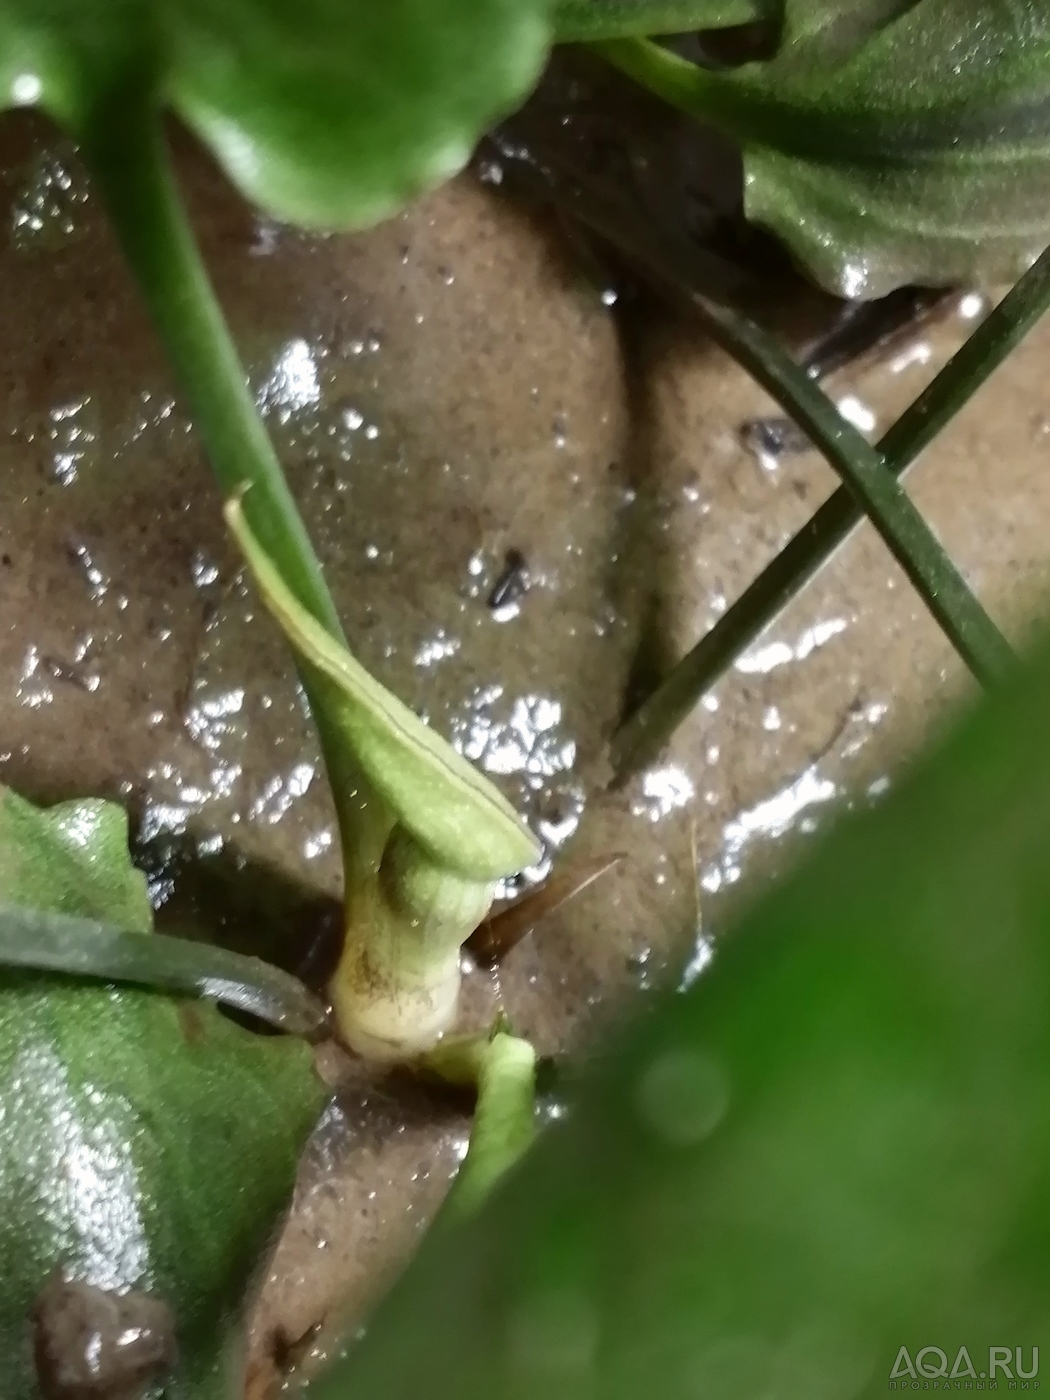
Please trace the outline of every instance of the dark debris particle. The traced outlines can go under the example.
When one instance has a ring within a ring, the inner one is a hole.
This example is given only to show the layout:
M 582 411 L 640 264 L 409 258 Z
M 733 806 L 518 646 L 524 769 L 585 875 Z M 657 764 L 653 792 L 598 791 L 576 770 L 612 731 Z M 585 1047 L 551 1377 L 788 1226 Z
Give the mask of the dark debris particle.
M 528 590 L 527 560 L 522 552 L 514 547 L 506 552 L 503 568 L 488 597 L 487 606 L 494 611 L 519 601 Z
M 771 417 L 749 420 L 741 425 L 739 432 L 741 444 L 759 460 L 768 459 L 778 460 L 782 458 L 800 455 L 812 450 L 812 443 L 808 436 L 800 427 L 787 417 Z

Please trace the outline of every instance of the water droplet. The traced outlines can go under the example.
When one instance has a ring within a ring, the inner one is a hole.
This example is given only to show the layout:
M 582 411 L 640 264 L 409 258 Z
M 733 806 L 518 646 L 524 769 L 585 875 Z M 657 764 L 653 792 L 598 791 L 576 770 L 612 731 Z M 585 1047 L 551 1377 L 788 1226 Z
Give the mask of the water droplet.
M 186 727 L 195 741 L 210 751 L 217 751 L 226 737 L 236 731 L 237 727 L 232 722 L 233 717 L 240 715 L 244 704 L 245 692 L 243 688 L 237 687 L 232 689 L 204 695 L 188 708 L 185 719 Z
M 54 696 L 52 688 L 43 678 L 47 673 L 47 668 L 42 665 L 42 659 L 36 646 L 31 644 L 25 655 L 19 676 L 19 683 L 15 691 L 18 701 L 32 710 L 53 702 Z
M 430 667 L 454 655 L 461 648 L 459 639 L 448 636 L 443 629 L 439 629 L 434 637 L 421 643 L 413 658 L 415 666 L 424 667 Z
M 848 300 L 855 300 L 863 298 L 869 279 L 869 269 L 863 264 L 847 263 L 842 270 L 840 278 L 841 291 L 844 298 Z
M 85 412 L 92 401 L 86 396 L 52 408 L 49 412 L 48 436 L 53 445 L 52 464 L 52 474 L 61 486 L 70 486 L 77 478 L 79 469 L 85 457 L 96 440 L 96 431 L 85 419 Z
M 11 208 L 11 235 L 14 246 L 22 251 L 60 247 L 69 242 L 77 232 L 76 220 L 88 197 L 87 181 L 81 172 L 52 151 L 39 156 L 32 168 L 27 184 L 13 201 Z
M 208 560 L 199 549 L 193 557 L 192 566 L 192 575 L 194 583 L 197 588 L 204 588 L 213 585 L 219 579 L 219 569 L 213 562 Z

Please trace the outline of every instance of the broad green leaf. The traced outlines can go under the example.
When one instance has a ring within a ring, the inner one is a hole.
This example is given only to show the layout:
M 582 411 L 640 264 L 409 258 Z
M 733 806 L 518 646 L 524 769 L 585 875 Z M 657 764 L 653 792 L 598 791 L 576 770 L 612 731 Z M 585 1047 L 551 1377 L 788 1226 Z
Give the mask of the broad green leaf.
M 769 104 L 762 117 L 763 136 L 748 143 L 746 204 L 750 217 L 771 227 L 789 242 L 821 282 L 846 296 L 875 297 L 906 283 L 943 285 L 992 279 L 1015 280 L 1050 240 L 1050 9 L 1041 4 L 1005 5 L 994 0 L 853 0 L 788 0 L 784 46 L 774 62 L 739 76 L 742 88 Z
M 664 997 L 583 1074 L 566 1114 L 465 1228 L 432 1237 L 362 1340 L 316 1390 L 315 1400 L 388 1400 L 411 1395 L 488 1400 L 874 1400 L 885 1395 L 900 1348 L 942 1347 L 950 1370 L 964 1345 L 975 1372 L 969 1390 L 989 1367 L 989 1347 L 1023 1348 L 1023 1369 L 1050 1340 L 1050 738 L 1046 722 L 1050 654 L 1045 654 L 874 810 L 848 818 L 804 867 L 763 900 L 717 950 L 711 967 L 687 993 Z
M 578 42 L 625 36 L 671 34 L 742 25 L 768 18 L 778 0 L 557 0 L 553 11 L 554 37 L 557 42 Z
M 148 118 L 148 106 L 171 105 L 207 142 L 245 193 L 277 215 L 307 226 L 361 226 L 388 215 L 410 197 L 459 170 L 483 128 L 524 96 L 539 72 L 548 43 L 547 0 L 299 0 L 122 0 L 5 0 L 0 9 L 0 101 L 22 105 L 37 101 L 76 133 Z
M 232 1317 L 290 1193 L 299 1151 L 321 1107 L 322 1093 L 307 1046 L 285 1038 L 256 1036 L 234 1025 L 210 1005 L 29 973 L 3 971 L 0 975 L 0 1272 L 0 1341 L 4 1400 L 36 1400 L 28 1314 L 55 1268 L 104 1291 L 145 1290 L 169 1304 L 176 1319 L 180 1360 L 164 1400 L 217 1400 L 225 1391 L 223 1356 Z M 148 939 L 151 917 L 144 881 L 127 856 L 125 817 L 118 807 L 97 801 L 69 802 L 42 812 L 7 790 L 0 791 L 0 901 L 121 921 Z
M 109 919 L 128 929 L 143 932 L 151 931 L 153 916 L 144 878 L 128 858 L 127 816 L 118 805 L 99 799 L 82 799 L 41 810 L 6 788 L 0 788 L 0 894 L 5 901 L 66 914 Z
M 781 235 L 822 284 L 843 296 L 876 298 L 905 283 L 944 285 L 1015 279 L 1050 241 L 1050 6 L 997 0 L 786 0 L 782 48 L 772 61 L 713 76 L 695 70 L 682 80 L 678 100 L 737 135 L 745 149 L 747 214 Z
M 249 530 L 237 497 L 228 502 L 225 515 L 263 598 L 295 652 L 323 708 L 328 725 L 340 733 L 363 771 L 401 824 L 445 869 L 479 881 L 491 881 L 521 870 L 537 859 L 539 846 L 509 803 L 475 768 L 379 683 L 299 604 Z

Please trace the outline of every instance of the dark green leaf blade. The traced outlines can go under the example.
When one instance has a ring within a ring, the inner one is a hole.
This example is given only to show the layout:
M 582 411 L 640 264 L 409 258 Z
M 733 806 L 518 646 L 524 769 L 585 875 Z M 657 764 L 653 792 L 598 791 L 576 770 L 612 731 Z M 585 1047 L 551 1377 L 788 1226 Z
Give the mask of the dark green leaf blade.
M 712 967 L 686 995 L 671 996 L 585 1075 L 567 1123 L 551 1131 L 477 1219 L 456 1234 L 431 1240 L 363 1341 L 318 1389 L 318 1400 L 386 1400 L 422 1391 L 467 1400 L 490 1396 L 635 1400 L 647 1395 L 745 1400 L 872 1400 L 884 1394 L 900 1347 L 941 1346 L 951 1366 L 964 1344 L 979 1375 L 993 1346 L 1046 1347 L 1050 1299 L 1050 744 L 1045 721 L 1050 655 L 1045 655 L 872 813 L 848 820 L 808 865 L 766 899 L 716 954 Z
M 658 755 L 676 728 L 721 675 L 772 622 L 864 518 L 862 508 L 845 485 L 834 492 L 735 601 L 712 628 L 671 669 L 665 679 L 622 725 L 610 742 L 610 760 L 618 783 L 625 782 Z M 876 446 L 889 471 L 900 478 L 936 436 L 1032 330 L 1050 306 L 1050 248 L 1019 283 L 1007 294 Z
M 0 1266 L 6 1279 L 0 1305 L 5 1400 L 37 1400 L 27 1320 L 35 1299 L 54 1268 L 106 1290 L 150 1290 L 170 1304 L 178 1324 L 181 1363 L 165 1393 L 169 1400 L 218 1400 L 225 1388 L 223 1357 L 232 1316 L 289 1194 L 301 1146 L 319 1112 L 323 1094 L 307 1046 L 289 1039 L 253 1036 L 206 1005 L 28 973 L 0 972 L 0 1199 Z M 149 937 L 150 911 L 143 880 L 127 858 L 125 814 L 111 804 L 75 801 L 41 812 L 4 789 L 0 793 L 0 899 L 73 914 L 123 919 Z
M 264 961 L 209 944 L 166 935 L 147 938 L 106 922 L 0 903 L 0 967 L 52 972 L 173 992 L 186 996 L 205 997 L 254 1016 L 287 1033 L 319 1040 L 332 1033 L 326 1006 L 295 977 Z
M 785 42 L 776 60 L 738 75 L 736 82 L 758 105 L 747 145 L 747 208 L 750 216 L 783 236 L 822 283 L 845 296 L 874 298 L 906 283 L 945 285 L 1017 278 L 1050 240 L 1050 13 L 1044 5 L 1006 5 L 980 0 L 787 0 Z
M 1042 4 L 1005 4 L 984 0 L 787 0 L 781 48 L 772 60 L 721 73 L 707 72 L 658 49 L 613 40 L 604 53 L 671 101 L 733 134 L 744 145 L 746 213 L 781 235 L 821 283 L 846 298 L 875 298 L 905 284 L 940 286 L 1016 280 L 1050 241 L 1050 10 Z

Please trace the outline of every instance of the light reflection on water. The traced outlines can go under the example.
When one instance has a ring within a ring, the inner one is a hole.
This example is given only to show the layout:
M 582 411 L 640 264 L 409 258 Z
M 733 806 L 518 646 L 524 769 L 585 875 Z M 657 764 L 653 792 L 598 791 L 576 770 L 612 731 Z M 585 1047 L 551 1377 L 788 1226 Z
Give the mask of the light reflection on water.
M 291 414 L 316 405 L 320 401 L 321 391 L 316 360 L 324 351 L 319 348 L 312 348 L 303 338 L 293 338 L 282 348 L 270 373 L 258 390 L 257 401 L 264 412 L 275 411 L 280 421 L 287 422 Z
M 746 674 L 765 674 L 779 667 L 795 661 L 802 661 L 847 629 L 847 620 L 841 617 L 824 620 L 805 630 L 794 644 L 779 640 L 757 646 L 743 653 L 735 663 L 737 671 Z
M 632 813 L 637 816 L 643 816 L 654 822 L 687 805 L 695 795 L 695 787 L 683 769 L 673 765 L 668 765 L 657 769 L 650 770 L 643 775 L 641 786 L 641 800 L 632 801 Z
M 757 839 L 775 840 L 788 833 L 808 809 L 821 806 L 836 797 L 840 790 L 832 780 L 820 775 L 814 764 L 778 792 L 743 811 L 725 825 L 723 833 L 723 846 L 717 862 L 706 869 L 701 878 L 702 888 L 712 893 L 740 879 L 741 863 L 746 848 Z
M 453 717 L 452 742 L 462 754 L 490 774 L 505 776 L 520 774 L 531 780 L 543 780 L 571 770 L 577 757 L 575 740 L 561 732 L 562 703 L 552 697 L 536 694 L 507 697 L 501 684 L 476 688 L 467 705 L 466 713 Z

